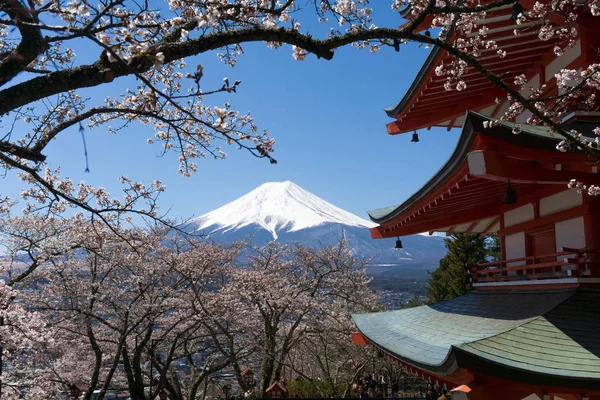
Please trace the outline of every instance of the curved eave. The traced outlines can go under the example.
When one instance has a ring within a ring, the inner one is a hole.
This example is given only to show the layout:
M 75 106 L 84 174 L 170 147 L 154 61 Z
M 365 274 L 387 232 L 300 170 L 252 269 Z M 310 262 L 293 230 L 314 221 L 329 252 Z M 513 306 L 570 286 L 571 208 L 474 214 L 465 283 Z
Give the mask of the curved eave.
M 479 341 L 457 346 L 453 351 L 458 363 L 462 367 L 500 378 L 518 381 L 534 385 L 582 389 L 600 389 L 600 349 L 598 348 L 599 332 L 594 322 L 600 310 L 600 291 L 593 289 L 579 289 L 573 295 L 534 320 L 522 325 L 517 329 Z
M 519 147 L 555 151 L 555 147 L 560 138 L 549 133 L 548 128 L 529 126 L 522 126 L 522 134 L 516 135 L 512 134 L 513 123 L 506 123 L 488 128 L 484 128 L 484 122 L 494 120 L 488 117 L 468 110 L 465 117 L 461 135 L 454 151 L 448 160 L 424 186 L 411 196 L 403 204 L 367 211 L 371 220 L 379 224 L 387 224 L 397 217 L 408 212 L 422 200 L 430 196 L 443 185 L 451 184 L 455 180 L 464 178 L 464 173 L 469 173 L 465 162 L 469 153 L 477 148 L 475 142 L 478 135 L 491 137 Z M 590 134 L 594 123 L 579 123 L 577 127 L 579 131 L 585 134 Z M 372 237 L 378 237 L 377 227 L 371 229 Z M 564 126 L 568 130 L 572 126 Z
M 419 93 L 418 89 L 426 83 L 425 79 L 429 74 L 431 68 L 438 64 L 441 59 L 442 51 L 440 47 L 434 47 L 431 51 L 422 67 L 421 68 L 413 82 L 404 96 L 396 106 L 384 109 L 387 115 L 392 118 L 396 117 L 407 105 L 411 103 L 412 99 Z
M 552 387 L 600 389 L 600 351 L 597 346 L 599 333 L 593 317 L 600 312 L 600 292 L 593 289 L 580 290 L 476 292 L 447 301 L 428 306 L 379 313 L 352 315 L 358 327 L 367 341 L 404 364 L 449 380 L 461 370 L 529 384 Z
M 407 363 L 427 372 L 443 376 L 453 375 L 461 365 L 456 365 L 454 353 L 456 346 L 472 343 L 499 335 L 523 325 L 537 318 L 568 299 L 575 293 L 571 290 L 556 292 L 526 292 L 522 293 L 506 292 L 475 292 L 439 303 L 407 309 L 367 314 L 356 314 L 352 315 L 358 329 L 367 340 L 382 350 Z
M 444 127 L 449 130 L 460 125 L 460 119 L 466 110 L 476 110 L 498 115 L 502 108 L 494 102 L 498 98 L 502 98 L 502 91 L 479 73 L 471 68 L 459 78 L 466 85 L 467 91 L 446 90 L 448 83 L 454 85 L 458 82 L 450 82 L 444 74 L 438 76 L 435 72 L 435 67 L 453 59 L 447 52 L 436 47 L 431 52 L 408 90 L 396 106 L 385 109 L 388 116 L 395 120 L 386 125 L 387 132 L 392 135 L 406 133 L 435 126 Z M 547 92 L 550 96 L 556 94 L 555 81 L 548 72 L 548 82 L 544 81 L 546 72 L 538 66 L 548 66 L 556 59 L 554 48 L 558 43 L 557 39 L 541 42 L 534 32 L 527 30 L 528 26 L 519 26 L 512 18 L 511 4 L 507 4 L 487 11 L 485 17 L 477 23 L 488 28 L 488 40 L 492 40 L 512 55 L 507 58 L 500 58 L 493 49 L 482 49 L 480 61 L 485 68 L 500 76 L 504 76 L 505 83 L 512 85 L 513 77 L 523 75 L 536 86 L 536 79 L 547 86 Z M 581 49 L 575 44 L 569 57 L 573 58 L 568 67 L 572 69 L 580 68 L 585 57 L 581 55 Z M 422 23 L 414 29 L 419 30 L 430 28 L 432 23 Z M 516 29 L 522 29 L 521 33 L 517 38 L 510 33 Z M 488 4 L 489 0 L 482 0 L 481 5 Z M 521 0 L 526 1 L 528 9 L 531 0 Z M 578 43 L 586 42 L 583 37 Z M 405 14 L 411 10 L 403 10 Z M 410 14 L 405 17 L 410 19 Z
M 444 362 L 438 365 L 431 365 L 419 362 L 399 354 L 372 340 L 364 334 L 364 332 L 359 329 L 359 331 L 365 338 L 369 345 L 372 345 L 382 352 L 407 365 L 415 368 L 428 374 L 444 377 L 449 377 L 455 374 L 459 369 L 457 365 L 455 354 L 452 346 Z
M 521 368 L 506 365 L 500 361 L 492 361 L 489 357 L 481 356 L 475 354 L 457 347 L 453 347 L 452 355 L 456 363 L 462 368 L 472 371 L 476 371 L 481 374 L 498 378 L 544 387 L 556 387 L 578 389 L 589 389 L 596 390 L 600 389 L 600 380 L 586 377 L 559 376 L 539 373 Z
M 470 118 L 470 113 L 467 113 L 467 117 L 463 126 L 462 133 L 454 151 L 449 159 L 426 184 L 403 203 L 398 205 L 367 211 L 369 216 L 372 221 L 380 224 L 388 222 L 411 207 L 415 203 L 431 192 L 439 185 L 446 181 L 462 164 L 472 147 L 474 139 L 476 135 L 473 130 Z

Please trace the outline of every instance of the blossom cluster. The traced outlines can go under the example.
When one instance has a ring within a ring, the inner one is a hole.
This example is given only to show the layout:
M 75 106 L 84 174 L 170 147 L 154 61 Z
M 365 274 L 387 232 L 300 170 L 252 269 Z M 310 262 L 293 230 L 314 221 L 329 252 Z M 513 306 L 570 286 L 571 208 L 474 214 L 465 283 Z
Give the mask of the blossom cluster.
M 318 249 L 271 244 L 250 247 L 244 242 L 220 245 L 198 238 L 175 235 L 168 229 L 155 226 L 145 229 L 120 227 L 113 229 L 82 217 L 46 220 L 29 215 L 0 220 L 0 236 L 7 246 L 1 267 L 3 276 L 11 277 L 11 281 L 0 281 L 0 344 L 3 348 L 4 364 L 11 366 L 3 371 L 3 397 L 39 399 L 56 396 L 75 382 L 85 389 L 128 388 L 130 395 L 149 387 L 150 377 L 145 366 L 153 358 L 155 374 L 161 378 L 160 388 L 177 386 L 184 398 L 192 398 L 215 373 L 253 363 L 268 366 L 256 371 L 270 383 L 277 367 L 268 360 L 286 361 L 301 348 L 319 352 L 310 338 L 316 335 L 326 336 L 330 346 L 354 353 L 346 335 L 353 330 L 349 312 L 376 310 L 378 297 L 368 289 L 363 262 L 355 259 L 345 243 Z M 180 365 L 183 359 L 187 366 L 203 372 L 199 376 L 167 373 Z M 341 354 L 330 359 L 336 363 Z M 144 189 L 132 183 L 139 192 Z

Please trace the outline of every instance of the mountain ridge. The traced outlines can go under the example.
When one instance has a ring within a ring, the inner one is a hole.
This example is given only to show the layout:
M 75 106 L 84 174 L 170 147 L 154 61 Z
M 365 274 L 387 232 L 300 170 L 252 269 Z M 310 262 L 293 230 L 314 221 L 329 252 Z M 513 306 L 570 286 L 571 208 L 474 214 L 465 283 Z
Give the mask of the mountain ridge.
M 251 237 L 254 244 L 261 245 L 273 240 L 282 243 L 300 243 L 310 246 L 316 246 L 334 243 L 345 237 L 352 251 L 359 257 L 371 259 L 376 263 L 386 263 L 405 264 L 422 268 L 435 268 L 445 253 L 444 241 L 439 237 L 413 235 L 402 238 L 404 249 L 395 249 L 395 239 L 371 239 L 369 229 L 375 224 L 346 211 L 305 190 L 291 181 L 284 182 L 267 182 L 239 198 L 216 209 L 188 221 L 185 229 L 194 232 L 202 232 L 210 240 L 217 242 L 228 242 Z
M 268 182 L 239 198 L 217 209 L 191 220 L 190 223 L 198 225 L 198 231 L 213 226 L 219 226 L 218 230 L 233 230 L 242 228 L 253 223 L 257 224 L 272 233 L 274 241 L 278 236 L 277 231 L 287 228 L 286 232 L 292 232 L 321 225 L 325 223 L 340 223 L 345 225 L 369 228 L 377 225 L 344 210 L 322 199 L 307 191 L 290 181 L 282 182 Z

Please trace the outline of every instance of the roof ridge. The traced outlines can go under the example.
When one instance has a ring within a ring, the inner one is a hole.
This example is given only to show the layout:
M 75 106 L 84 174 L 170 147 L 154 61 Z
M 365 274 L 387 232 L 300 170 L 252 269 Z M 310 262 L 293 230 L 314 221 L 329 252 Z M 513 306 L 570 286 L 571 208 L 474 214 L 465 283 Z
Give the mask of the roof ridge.
M 532 317 L 528 319 L 523 320 L 523 322 L 513 328 L 507 330 L 503 332 L 499 332 L 493 335 L 467 343 L 466 344 L 470 344 L 480 342 L 489 339 L 491 339 L 504 334 L 509 333 L 525 325 L 533 322 L 543 317 L 547 314 L 551 312 L 562 305 L 571 298 L 577 293 L 577 289 L 573 290 L 573 289 L 567 290 L 569 289 L 562 290 L 557 289 L 550 291 L 544 291 L 538 294 L 545 294 L 555 292 L 563 292 L 561 293 L 572 291 L 571 295 L 569 296 L 540 315 Z M 521 292 L 532 292 L 523 290 Z M 456 345 L 451 345 L 452 348 Z M 462 343 L 462 345 L 466 343 Z

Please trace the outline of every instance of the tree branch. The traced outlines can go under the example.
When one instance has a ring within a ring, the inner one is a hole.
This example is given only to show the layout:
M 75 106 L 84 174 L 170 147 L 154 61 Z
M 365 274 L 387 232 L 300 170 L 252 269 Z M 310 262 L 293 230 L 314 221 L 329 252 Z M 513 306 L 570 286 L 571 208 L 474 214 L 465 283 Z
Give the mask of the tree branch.
M 22 158 L 36 162 L 44 162 L 47 157 L 41 154 L 37 150 L 24 147 L 16 145 L 8 141 L 0 141 L 0 152 L 7 153 L 17 157 Z
M 46 49 L 47 45 L 45 40 L 42 36 L 39 28 L 29 24 L 37 22 L 34 14 L 17 0 L 0 0 L 0 11 L 6 12 L 15 23 L 21 34 L 22 38 L 19 44 L 0 64 L 0 86 L 4 85 L 17 75 L 34 60 Z

